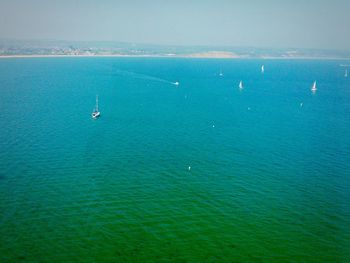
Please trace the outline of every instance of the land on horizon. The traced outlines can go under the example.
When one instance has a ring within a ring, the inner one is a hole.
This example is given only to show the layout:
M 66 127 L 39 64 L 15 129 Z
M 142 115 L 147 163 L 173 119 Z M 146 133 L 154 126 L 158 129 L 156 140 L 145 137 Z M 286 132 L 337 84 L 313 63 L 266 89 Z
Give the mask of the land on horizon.
M 68 41 L 46 40 L 12 40 L 4 39 L 0 41 L 0 58 L 19 57 L 43 57 L 50 56 L 54 57 L 69 56 L 90 56 L 141 57 L 175 57 L 198 58 L 255 58 L 259 59 L 272 58 L 306 58 L 315 59 L 319 58 L 328 59 L 350 59 L 350 51 L 344 50 L 328 50 L 312 49 L 290 48 L 267 48 L 245 47 L 215 46 L 187 46 L 171 45 L 145 44 L 109 41 Z
M 46 1 L 0 0 L 0 102 L 2 113 L 0 120 L 0 262 L 270 262 L 350 262 L 350 48 L 350 0 L 299 1 L 257 0 L 180 0 L 174 1 L 152 0 Z

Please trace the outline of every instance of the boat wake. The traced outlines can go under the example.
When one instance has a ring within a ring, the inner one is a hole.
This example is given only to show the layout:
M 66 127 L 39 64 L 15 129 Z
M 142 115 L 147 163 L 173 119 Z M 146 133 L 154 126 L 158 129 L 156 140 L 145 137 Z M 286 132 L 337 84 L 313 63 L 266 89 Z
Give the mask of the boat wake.
M 179 85 L 179 82 L 172 82 L 168 80 L 153 76 L 145 74 L 133 72 L 131 71 L 122 70 L 118 69 L 113 71 L 119 75 L 137 79 L 142 79 L 156 82 L 160 82 L 170 84 L 177 86 Z

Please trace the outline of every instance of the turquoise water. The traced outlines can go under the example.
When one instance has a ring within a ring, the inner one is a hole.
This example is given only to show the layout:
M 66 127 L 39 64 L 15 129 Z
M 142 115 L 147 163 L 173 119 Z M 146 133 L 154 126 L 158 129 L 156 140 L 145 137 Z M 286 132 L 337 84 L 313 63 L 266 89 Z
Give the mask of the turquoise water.
M 350 78 L 344 78 L 344 69 L 339 67 L 340 61 L 175 59 L 153 58 L 37 58 L 33 59 L 0 59 L 0 66 L 0 223 L 0 262 L 7 262 L 214 262 L 350 262 Z M 101 119 L 92 120 L 91 115 L 97 93 L 100 99 Z M 316 79 L 318 91 L 313 95 L 309 88 Z M 242 79 L 245 89 L 239 92 L 238 84 Z M 259 71 L 262 63 L 266 66 L 264 75 Z M 179 80 L 180 86 L 172 85 Z

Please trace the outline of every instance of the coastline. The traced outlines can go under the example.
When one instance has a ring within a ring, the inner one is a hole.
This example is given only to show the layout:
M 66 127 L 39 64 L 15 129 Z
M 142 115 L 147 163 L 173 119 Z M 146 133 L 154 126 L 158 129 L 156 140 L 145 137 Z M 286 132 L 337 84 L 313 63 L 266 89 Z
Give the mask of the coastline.
M 79 58 L 97 57 L 101 58 L 101 57 L 134 58 L 178 58 L 201 59 L 246 59 L 250 60 L 250 59 L 273 60 L 295 60 L 299 59 L 304 60 L 350 60 L 350 57 L 309 57 L 311 56 L 279 57 L 269 56 L 253 57 L 234 55 L 221 55 L 217 54 L 213 55 L 204 53 L 193 53 L 195 54 L 181 55 L 156 55 L 152 54 L 148 55 L 135 55 L 113 54 L 97 54 L 89 55 L 83 54 L 69 55 L 71 54 L 63 55 L 43 55 L 39 54 L 27 55 L 17 54 L 19 55 L 0 55 L 0 59 L 26 58 L 76 58 L 81 57 Z

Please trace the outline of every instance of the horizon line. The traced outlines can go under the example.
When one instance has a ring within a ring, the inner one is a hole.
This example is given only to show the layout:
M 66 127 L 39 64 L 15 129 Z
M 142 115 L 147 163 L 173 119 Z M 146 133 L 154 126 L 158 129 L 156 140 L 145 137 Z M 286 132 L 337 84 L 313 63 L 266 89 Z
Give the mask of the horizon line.
M 135 42 L 131 41 L 109 40 L 75 40 L 77 39 L 71 40 L 64 39 L 46 38 L 11 38 L 3 37 L 5 38 L 0 37 L 0 41 L 16 41 L 21 42 L 30 41 L 57 42 L 76 43 L 80 42 L 85 43 L 112 43 L 119 44 L 142 45 L 146 45 L 166 47 L 200 47 L 204 48 L 207 47 L 226 48 L 249 49 L 258 49 L 265 50 L 263 49 L 276 50 L 303 50 L 326 51 L 350 52 L 350 49 L 332 48 L 325 48 L 305 47 L 277 46 L 273 47 L 269 46 L 260 46 L 262 47 L 247 45 L 221 44 L 215 44 L 217 45 L 209 44 L 180 44 L 168 43 L 164 44 L 151 42 Z

